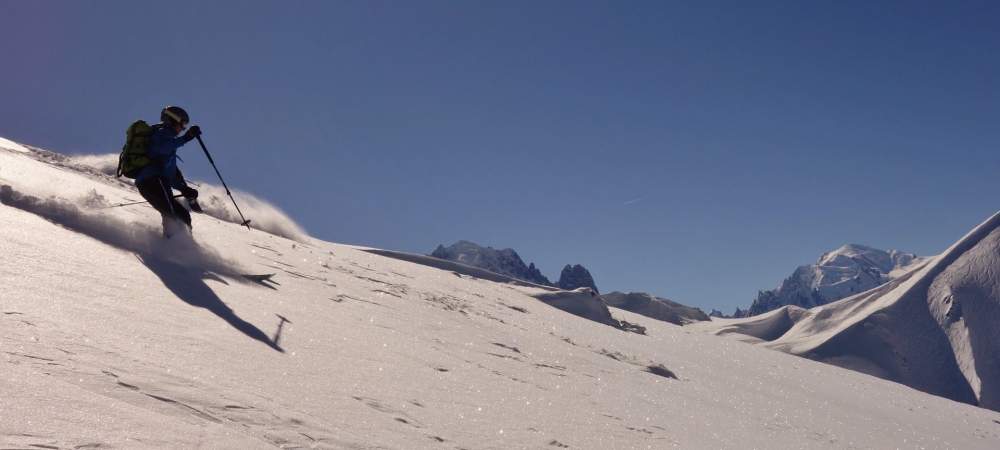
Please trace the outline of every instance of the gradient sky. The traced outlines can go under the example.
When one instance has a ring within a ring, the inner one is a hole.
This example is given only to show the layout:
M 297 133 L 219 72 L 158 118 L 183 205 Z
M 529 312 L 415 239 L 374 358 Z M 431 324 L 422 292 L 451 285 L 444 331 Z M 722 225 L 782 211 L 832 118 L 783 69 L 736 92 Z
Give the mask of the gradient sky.
M 459 239 L 515 249 L 553 279 L 565 263 L 582 263 L 592 271 L 601 290 L 645 291 L 707 309 L 747 307 L 759 289 L 773 288 L 798 265 L 814 262 L 822 253 L 849 242 L 929 254 L 940 252 L 998 209 L 1000 146 L 1000 1 L 587 2 L 583 1 L 412 2 L 354 1 L 278 2 L 0 1 L 0 136 L 65 153 L 117 153 L 127 125 L 138 117 L 154 121 L 165 104 L 187 107 L 230 186 L 254 193 L 279 205 L 315 236 L 328 240 L 422 253 Z M 214 173 L 195 145 L 181 149 L 187 177 L 214 181 Z

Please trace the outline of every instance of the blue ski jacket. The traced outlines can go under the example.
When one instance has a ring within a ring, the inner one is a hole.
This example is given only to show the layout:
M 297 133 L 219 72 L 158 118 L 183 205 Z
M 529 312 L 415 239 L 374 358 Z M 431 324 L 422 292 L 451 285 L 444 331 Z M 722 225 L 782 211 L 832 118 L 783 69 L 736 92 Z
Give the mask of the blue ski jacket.
M 177 163 L 177 150 L 192 139 L 193 137 L 178 136 L 174 129 L 161 123 L 153 126 L 153 133 L 146 153 L 153 161 L 142 169 L 136 177 L 136 183 L 154 177 L 161 177 L 167 180 L 172 187 L 179 189 L 185 186 L 182 178 L 178 176 Z

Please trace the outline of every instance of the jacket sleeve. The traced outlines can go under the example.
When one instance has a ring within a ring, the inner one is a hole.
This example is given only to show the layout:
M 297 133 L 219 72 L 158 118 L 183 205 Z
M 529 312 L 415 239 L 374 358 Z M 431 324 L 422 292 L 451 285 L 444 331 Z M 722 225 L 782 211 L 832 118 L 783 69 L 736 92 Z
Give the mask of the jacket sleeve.
M 174 156 L 178 148 L 190 141 L 192 139 L 184 136 L 171 136 L 168 130 L 162 128 L 154 132 L 151 137 L 150 144 L 146 152 L 152 160 L 163 161 Z

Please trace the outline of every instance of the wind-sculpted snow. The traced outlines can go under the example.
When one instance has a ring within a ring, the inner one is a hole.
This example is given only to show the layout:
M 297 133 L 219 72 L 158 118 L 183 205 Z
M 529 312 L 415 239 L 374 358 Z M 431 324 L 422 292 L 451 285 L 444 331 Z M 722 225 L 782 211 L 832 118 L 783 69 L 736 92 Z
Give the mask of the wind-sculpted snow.
M 38 215 L 54 223 L 118 248 L 151 258 L 168 261 L 240 280 L 247 271 L 234 261 L 228 260 L 211 248 L 197 243 L 186 233 L 179 233 L 170 239 L 164 239 L 161 229 L 144 223 L 128 222 L 115 216 L 101 213 L 97 208 L 105 208 L 110 205 L 101 195 L 93 191 L 75 201 L 56 197 L 41 198 L 20 192 L 8 185 L 0 185 L 0 203 Z
M 708 316 L 700 309 L 687 306 L 667 299 L 656 297 L 648 293 L 634 292 L 624 293 L 615 291 L 600 296 L 607 305 L 631 311 L 645 316 L 679 325 L 683 325 L 694 322 L 710 320 Z
M 943 253 L 887 284 L 836 302 L 806 310 L 788 307 L 747 319 L 717 321 L 705 327 L 719 334 L 742 333 L 763 340 L 762 345 L 790 353 L 804 356 L 902 383 L 926 392 L 1000 411 L 1000 259 L 1000 212 L 973 230 Z
M 618 320 L 614 319 L 608 307 L 596 293 L 589 288 L 579 288 L 575 290 L 569 291 L 543 292 L 534 295 L 534 297 L 551 306 L 578 316 L 604 324 L 618 327 L 620 324 Z
M 805 309 L 796 306 L 788 305 L 772 311 L 756 316 L 751 320 L 739 321 L 719 327 L 715 334 L 724 334 L 735 333 L 748 336 L 754 339 L 745 339 L 751 342 L 772 341 L 782 336 L 807 314 Z
M 944 329 L 955 353 L 959 367 L 982 406 L 1000 411 L 1000 222 L 1000 213 L 980 232 L 993 229 L 973 247 L 965 251 L 938 276 L 934 280 L 928 290 L 928 303 L 935 321 Z

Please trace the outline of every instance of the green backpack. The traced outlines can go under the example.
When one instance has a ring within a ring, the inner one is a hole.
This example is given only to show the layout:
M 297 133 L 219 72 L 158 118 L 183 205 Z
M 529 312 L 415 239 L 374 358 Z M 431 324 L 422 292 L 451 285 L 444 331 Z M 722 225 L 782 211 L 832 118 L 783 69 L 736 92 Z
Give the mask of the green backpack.
M 128 127 L 126 134 L 126 142 L 120 155 L 117 171 L 117 176 L 123 176 L 134 179 L 138 174 L 140 170 L 148 165 L 152 161 L 147 152 L 154 129 L 143 120 L 137 120 Z

